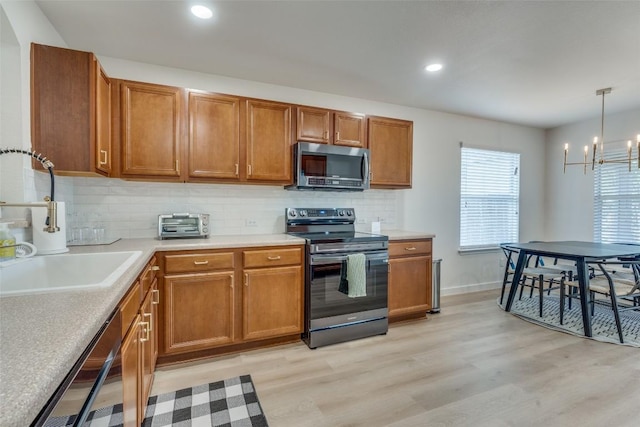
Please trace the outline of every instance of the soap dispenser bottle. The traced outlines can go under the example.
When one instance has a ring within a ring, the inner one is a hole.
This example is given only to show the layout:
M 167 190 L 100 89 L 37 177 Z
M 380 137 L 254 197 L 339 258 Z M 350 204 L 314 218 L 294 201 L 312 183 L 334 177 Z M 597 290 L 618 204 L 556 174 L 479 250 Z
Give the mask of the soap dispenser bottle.
M 15 247 L 16 241 L 14 237 L 9 230 L 9 223 L 0 223 L 0 262 L 13 260 L 15 257 Z M 6 246 L 12 246 L 10 247 L 4 247 Z

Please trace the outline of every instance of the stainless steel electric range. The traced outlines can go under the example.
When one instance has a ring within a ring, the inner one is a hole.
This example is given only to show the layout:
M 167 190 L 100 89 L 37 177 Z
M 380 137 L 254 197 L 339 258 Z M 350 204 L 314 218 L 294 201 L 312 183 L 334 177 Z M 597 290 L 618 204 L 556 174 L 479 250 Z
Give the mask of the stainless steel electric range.
M 355 232 L 355 213 L 353 208 L 285 208 L 286 233 L 306 239 L 305 308 L 305 329 L 303 337 L 308 346 L 312 348 L 386 333 L 388 329 L 387 287 L 388 283 L 388 237 L 383 235 Z

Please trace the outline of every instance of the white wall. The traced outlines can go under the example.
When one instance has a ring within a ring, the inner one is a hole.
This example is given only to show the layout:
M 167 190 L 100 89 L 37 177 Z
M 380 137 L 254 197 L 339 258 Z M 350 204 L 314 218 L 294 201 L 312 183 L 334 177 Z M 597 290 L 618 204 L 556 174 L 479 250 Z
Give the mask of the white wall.
M 545 183 L 547 212 L 545 218 L 545 240 L 593 240 L 593 173 L 588 166 L 586 176 L 582 165 L 568 166 L 565 174 L 563 172 L 563 152 L 565 143 L 570 143 L 568 162 L 583 162 L 583 147 L 588 144 L 591 156 L 591 143 L 594 136 L 600 135 L 600 117 L 549 130 L 546 139 L 546 165 Z M 633 138 L 640 132 L 640 109 L 622 113 L 605 115 L 604 141 L 612 141 Z
M 459 207 L 459 141 L 475 146 L 521 152 L 522 175 L 521 180 L 521 240 L 539 238 L 544 232 L 544 131 L 533 128 L 322 93 L 204 74 L 101 56 L 97 53 L 106 73 L 113 77 L 220 92 L 412 120 L 414 124 L 414 147 L 413 186 L 411 190 L 371 190 L 363 194 L 325 193 L 316 194 L 287 192 L 280 187 L 264 187 L 229 185 L 137 183 L 106 179 L 68 178 L 69 192 L 62 191 L 62 199 L 68 202 L 68 228 L 81 221 L 111 221 L 109 233 L 126 237 L 151 236 L 155 214 L 177 210 L 186 205 L 188 209 L 212 211 L 220 233 L 235 232 L 241 233 L 278 232 L 284 229 L 282 214 L 285 206 L 302 205 L 356 206 L 358 216 L 370 221 L 379 217 L 383 222 L 382 229 L 400 228 L 435 234 L 434 257 L 443 258 L 442 271 L 443 294 L 469 291 L 497 285 L 501 275 L 499 264 L 502 254 L 495 252 L 460 256 L 457 252 Z M 26 26 L 19 34 L 37 33 L 31 26 L 40 20 L 42 13 L 26 6 L 17 13 L 6 13 L 13 26 Z M 260 208 L 257 227 L 247 228 L 243 214 L 256 207 Z M 40 43 L 63 46 L 62 42 L 52 37 Z M 26 36 L 17 38 L 23 51 L 30 41 Z M 28 81 L 28 66 L 22 69 L 22 86 Z M 28 86 L 23 92 L 23 100 L 28 106 Z M 30 12 L 37 18 L 31 21 L 22 18 Z M 23 138 L 28 140 L 28 130 L 23 127 Z M 23 121 L 28 124 L 28 114 L 23 114 Z

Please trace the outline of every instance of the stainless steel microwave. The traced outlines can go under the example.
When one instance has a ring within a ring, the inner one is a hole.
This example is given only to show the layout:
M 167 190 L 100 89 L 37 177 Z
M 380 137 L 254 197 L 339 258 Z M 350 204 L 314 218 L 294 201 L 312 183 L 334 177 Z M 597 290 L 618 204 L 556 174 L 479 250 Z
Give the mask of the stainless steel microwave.
M 290 190 L 314 190 L 337 191 L 362 191 L 369 188 L 370 181 L 369 176 L 370 158 L 368 149 L 322 144 L 303 142 L 297 142 L 294 147 L 294 184 L 284 187 Z

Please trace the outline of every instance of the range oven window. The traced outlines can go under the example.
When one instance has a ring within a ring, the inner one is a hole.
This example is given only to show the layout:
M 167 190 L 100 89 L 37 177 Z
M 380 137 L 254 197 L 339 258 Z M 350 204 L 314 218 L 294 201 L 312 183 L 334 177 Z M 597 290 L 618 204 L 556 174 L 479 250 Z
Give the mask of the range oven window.
M 345 287 L 345 281 L 347 265 L 347 255 L 338 254 L 334 255 L 312 255 L 309 267 L 309 316 L 312 320 L 383 308 L 387 308 L 388 253 L 385 251 L 366 254 L 365 268 L 366 276 L 366 296 L 350 297 Z
M 354 156 L 334 154 L 303 153 L 301 156 L 301 173 L 307 176 L 330 177 L 334 177 L 356 179 L 363 179 L 362 170 L 363 156 Z

